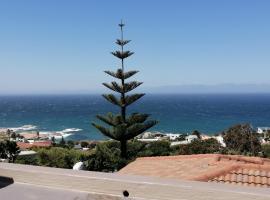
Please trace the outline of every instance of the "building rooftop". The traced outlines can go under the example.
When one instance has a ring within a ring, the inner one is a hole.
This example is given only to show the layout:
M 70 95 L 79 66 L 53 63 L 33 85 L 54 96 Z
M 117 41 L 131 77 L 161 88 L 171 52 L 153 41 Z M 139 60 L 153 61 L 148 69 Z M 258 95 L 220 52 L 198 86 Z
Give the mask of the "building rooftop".
M 127 166 L 120 170 L 119 174 L 126 174 L 159 177 L 187 180 L 208 182 L 225 183 L 237 185 L 251 186 L 266 187 L 270 188 L 270 159 L 266 159 L 255 157 L 235 156 L 231 155 L 209 154 L 203 154 L 199 155 L 185 155 L 175 156 L 153 157 L 148 157 L 138 158 Z
M 225 200 L 229 199 L 246 200 L 265 200 L 270 198 L 270 190 L 266 188 L 244 187 L 205 182 L 178 180 L 163 178 L 141 176 L 127 175 L 116 173 L 106 173 L 83 171 L 77 171 L 66 169 L 62 169 L 43 167 L 24 165 L 5 163 L 0 163 L 0 194 L 1 200 L 30 200 L 57 200 L 61 199 L 74 200 L 118 200 L 123 199 L 123 191 L 127 190 L 130 194 L 128 199 L 139 200 L 153 199 L 158 200 L 206 200 Z
M 52 145 L 52 142 L 50 141 L 36 141 L 32 143 L 18 142 L 17 143 L 18 147 L 23 150 L 28 149 L 35 146 L 36 147 L 48 147 Z

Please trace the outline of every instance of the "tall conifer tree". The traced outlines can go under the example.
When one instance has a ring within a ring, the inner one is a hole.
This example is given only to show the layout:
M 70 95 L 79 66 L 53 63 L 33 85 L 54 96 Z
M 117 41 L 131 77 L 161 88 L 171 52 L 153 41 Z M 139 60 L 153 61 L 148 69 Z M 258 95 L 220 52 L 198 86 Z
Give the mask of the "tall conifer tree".
M 109 113 L 105 116 L 97 115 L 97 118 L 109 126 L 105 127 L 95 123 L 91 124 L 98 129 L 102 133 L 106 136 L 115 140 L 119 141 L 121 145 L 121 157 L 126 158 L 127 156 L 127 141 L 133 138 L 142 133 L 156 124 L 158 122 L 154 120 L 147 120 L 150 114 L 133 113 L 129 115 L 127 113 L 127 107 L 145 95 L 144 93 L 136 94 L 127 94 L 142 84 L 142 82 L 133 81 L 127 82 L 125 80 L 139 72 L 135 70 L 129 71 L 125 71 L 124 60 L 134 53 L 130 51 L 124 51 L 124 46 L 130 42 L 130 40 L 124 40 L 123 35 L 123 29 L 124 25 L 121 20 L 121 22 L 119 25 L 121 32 L 121 39 L 116 39 L 116 44 L 120 46 L 120 51 L 111 52 L 114 56 L 121 60 L 121 67 L 116 72 L 110 71 L 105 71 L 105 73 L 121 81 L 119 83 L 115 81 L 108 83 L 103 83 L 103 85 L 111 90 L 115 93 L 119 93 L 119 97 L 115 96 L 115 94 L 104 94 L 103 97 L 111 103 L 119 107 L 122 113 L 116 114 Z

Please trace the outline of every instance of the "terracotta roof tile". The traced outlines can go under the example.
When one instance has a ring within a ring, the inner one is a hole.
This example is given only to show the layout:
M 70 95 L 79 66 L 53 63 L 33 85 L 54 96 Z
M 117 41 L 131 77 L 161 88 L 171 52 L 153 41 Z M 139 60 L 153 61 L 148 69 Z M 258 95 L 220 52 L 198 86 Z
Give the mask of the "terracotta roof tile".
M 18 147 L 21 149 L 28 149 L 35 146 L 36 147 L 48 147 L 52 145 L 52 142 L 50 141 L 37 141 L 33 143 L 31 143 L 17 142 Z
M 201 155 L 186 155 L 176 156 L 154 157 L 149 157 L 139 158 L 118 172 L 124 174 L 145 175 L 152 176 L 165 177 L 179 179 L 212 182 L 247 186 L 266 187 L 270 187 L 270 159 L 265 159 L 257 157 L 233 156 L 229 155 L 209 154 L 205 154 Z

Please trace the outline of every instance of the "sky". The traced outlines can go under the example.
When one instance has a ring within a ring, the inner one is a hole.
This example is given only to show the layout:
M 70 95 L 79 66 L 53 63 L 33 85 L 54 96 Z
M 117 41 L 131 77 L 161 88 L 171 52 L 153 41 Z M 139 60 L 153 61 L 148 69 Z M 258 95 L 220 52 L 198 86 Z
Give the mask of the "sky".
M 103 70 L 114 70 L 120 67 L 120 61 L 109 53 L 118 49 L 114 42 L 120 35 L 118 24 L 122 18 L 126 24 L 124 34 L 125 38 L 133 40 L 125 48 L 136 53 L 126 60 L 126 69 L 136 69 L 140 71 L 134 78 L 145 83 L 141 86 L 146 91 L 162 92 L 170 88 L 172 92 L 186 88 L 190 91 L 195 88 L 213 87 L 215 91 L 222 91 L 225 85 L 228 90 L 233 89 L 259 91 L 263 90 L 270 92 L 270 32 L 270 1 L 266 0 L 187 0 L 116 0 L 112 1 L 104 0 L 23 0 L 1 0 L 0 5 L 0 94 L 79 93 L 97 93 L 105 91 L 100 83 L 113 80 L 104 74 Z

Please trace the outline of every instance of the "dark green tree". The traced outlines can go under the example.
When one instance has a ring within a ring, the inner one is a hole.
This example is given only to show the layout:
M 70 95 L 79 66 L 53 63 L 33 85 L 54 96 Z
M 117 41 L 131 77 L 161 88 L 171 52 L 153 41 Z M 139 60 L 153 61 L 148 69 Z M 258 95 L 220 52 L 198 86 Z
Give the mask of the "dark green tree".
M 199 138 L 197 139 L 201 139 L 201 134 L 198 130 L 194 130 L 192 133 L 192 135 L 195 135 Z
M 0 141 L 0 158 L 2 159 L 6 159 L 7 158 L 6 149 L 6 145 L 4 141 Z
M 59 144 L 61 146 L 65 146 L 66 145 L 66 141 L 65 141 L 63 136 L 62 136 L 60 141 Z
M 52 138 L 51 136 L 51 141 L 54 146 L 56 143 L 54 135 Z
M 89 144 L 89 143 L 85 141 L 81 141 L 81 143 L 80 143 L 82 148 L 87 148 Z
M 244 154 L 258 155 L 261 150 L 261 145 L 259 140 L 259 136 L 253 129 L 249 124 L 239 124 L 232 127 L 230 127 L 226 132 L 225 130 L 225 135 L 223 136 L 227 149 L 232 150 L 233 150 L 239 153 Z
M 15 132 L 12 132 L 10 136 L 12 139 L 16 139 L 17 135 Z
M 105 116 L 97 115 L 97 118 L 107 124 L 108 126 L 105 127 L 95 123 L 91 124 L 98 129 L 102 133 L 106 136 L 115 140 L 119 141 L 121 145 L 121 158 L 127 158 L 127 141 L 133 138 L 142 133 L 156 124 L 158 122 L 154 120 L 147 120 L 150 114 L 145 114 L 133 113 L 128 116 L 127 113 L 127 107 L 146 94 L 127 94 L 142 84 L 142 82 L 133 81 L 129 82 L 125 81 L 139 71 L 134 70 L 130 71 L 125 71 L 124 60 L 134 53 L 130 51 L 124 51 L 124 46 L 130 42 L 130 40 L 123 40 L 123 29 L 124 25 L 122 22 L 119 24 L 121 31 L 121 39 L 116 39 L 116 44 L 120 46 L 120 51 L 111 52 L 114 56 L 121 60 L 121 67 L 116 72 L 110 71 L 105 71 L 105 73 L 121 81 L 119 83 L 115 81 L 108 83 L 103 83 L 103 85 L 111 90 L 115 93 L 119 93 L 120 97 L 115 96 L 115 94 L 104 94 L 103 97 L 111 103 L 119 107 L 122 113 L 116 114 L 109 113 Z
M 6 143 L 6 150 L 7 156 L 9 160 L 9 162 L 15 163 L 14 162 L 20 152 L 20 150 L 16 143 L 17 142 L 7 140 Z
M 188 144 L 183 144 L 178 146 L 179 150 L 178 149 L 178 154 L 182 155 L 199 154 L 217 153 L 221 151 L 219 150 L 222 150 L 222 147 L 216 139 L 212 138 L 204 140 L 194 140 L 190 143 Z
M 9 139 L 10 139 L 10 138 L 12 131 L 9 129 L 7 129 L 6 133 Z

